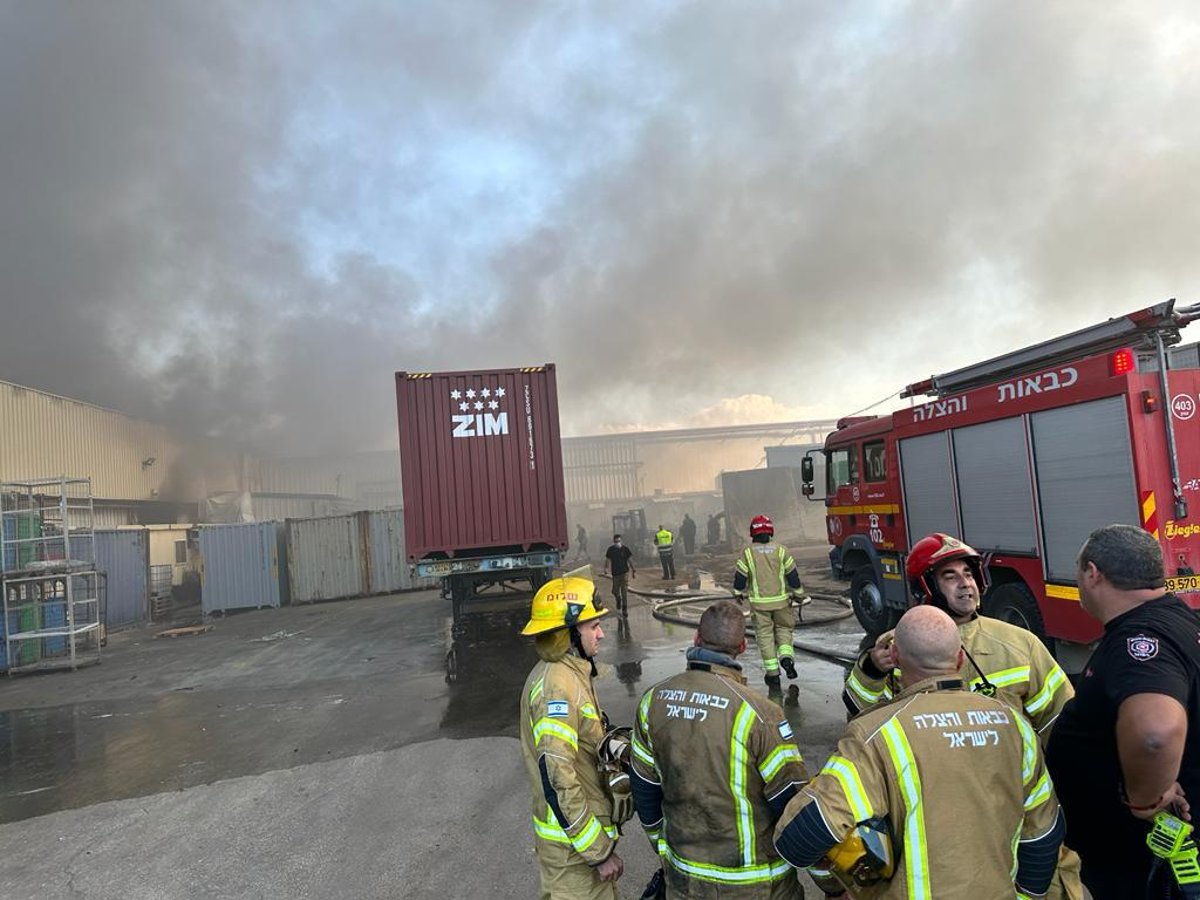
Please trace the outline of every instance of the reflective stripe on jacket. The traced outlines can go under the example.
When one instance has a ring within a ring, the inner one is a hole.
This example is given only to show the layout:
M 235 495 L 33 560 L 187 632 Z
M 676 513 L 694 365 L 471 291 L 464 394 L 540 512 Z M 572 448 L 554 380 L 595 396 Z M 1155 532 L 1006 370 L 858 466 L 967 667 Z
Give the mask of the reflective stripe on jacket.
M 1044 741 L 1066 702 L 1074 696 L 1074 690 L 1065 674 L 1039 639 L 1027 630 L 993 618 L 977 617 L 959 626 L 962 644 L 979 669 L 969 660 L 964 661 L 961 674 L 974 691 L 983 686 L 982 674 L 997 690 L 995 696 L 1023 713 Z M 851 713 L 862 712 L 890 699 L 898 692 L 898 673 L 893 672 L 882 678 L 874 678 L 864 670 L 864 659 L 870 651 L 863 651 L 847 679 L 843 699 Z
M 672 532 L 664 528 L 657 532 L 654 540 L 660 554 L 664 554 L 673 551 L 673 537 Z
M 788 602 L 787 575 L 797 569 L 793 557 L 783 545 L 771 542 L 750 544 L 743 552 L 736 563 L 736 571 L 746 577 L 748 598 L 753 605 L 761 608 L 770 609 L 786 606 Z
M 783 711 L 766 697 L 748 688 L 736 668 L 692 662 L 687 670 L 652 687 L 641 699 L 634 728 L 633 750 L 634 790 L 643 827 L 666 865 L 679 877 L 721 886 L 720 896 L 738 897 L 737 888 L 746 886 L 742 896 L 763 897 L 762 885 L 797 876 L 773 847 L 773 824 L 785 803 L 808 777 Z
M 521 750 L 531 787 L 532 820 L 539 856 L 559 861 L 562 865 L 577 864 L 580 857 L 592 866 L 604 861 L 612 852 L 618 835 L 610 820 L 611 806 L 597 770 L 597 747 L 604 733 L 600 710 L 592 686 L 590 662 L 570 654 L 555 662 L 539 662 L 527 678 L 521 700 Z
M 916 900 L 957 897 L 1012 898 L 1019 894 L 1015 885 L 1018 845 L 1045 837 L 1054 830 L 1060 814 L 1036 734 L 1022 715 L 1001 701 L 960 689 L 962 681 L 930 678 L 902 692 L 894 702 L 854 718 L 824 768 L 789 805 L 777 826 L 779 836 L 805 807 L 815 803 L 829 832 L 840 841 L 861 820 L 887 815 L 892 829 L 897 869 L 892 878 L 862 896 Z

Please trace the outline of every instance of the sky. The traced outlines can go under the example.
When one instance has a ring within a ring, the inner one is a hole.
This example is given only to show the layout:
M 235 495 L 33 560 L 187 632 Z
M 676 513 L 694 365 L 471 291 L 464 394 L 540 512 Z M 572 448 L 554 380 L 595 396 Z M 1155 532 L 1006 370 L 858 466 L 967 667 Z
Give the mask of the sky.
M 0 0 L 0 379 L 69 396 L 221 440 L 293 456 L 395 447 L 394 372 L 557 364 L 563 433 L 837 417 L 893 396 L 908 383 L 1170 298 L 1200 301 L 1200 10 L 1188 2 L 898 3 L 479 0 L 310 3 L 197 0 Z

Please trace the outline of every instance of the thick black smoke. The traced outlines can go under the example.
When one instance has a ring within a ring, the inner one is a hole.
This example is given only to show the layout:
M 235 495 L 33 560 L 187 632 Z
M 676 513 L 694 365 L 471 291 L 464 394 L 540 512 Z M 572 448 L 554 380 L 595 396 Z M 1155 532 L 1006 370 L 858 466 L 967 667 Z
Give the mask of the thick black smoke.
M 850 411 L 929 374 L 1172 296 L 1197 300 L 1200 179 L 1197 135 L 1199 16 L 1188 3 L 891 5 L 493 2 L 299 4 L 0 1 L 0 378 L 94 402 L 224 439 L 298 454 L 385 447 L 394 443 L 392 371 L 559 363 L 565 429 L 579 434 L 622 424 L 705 421 L 716 411 L 773 407 L 824 417 Z

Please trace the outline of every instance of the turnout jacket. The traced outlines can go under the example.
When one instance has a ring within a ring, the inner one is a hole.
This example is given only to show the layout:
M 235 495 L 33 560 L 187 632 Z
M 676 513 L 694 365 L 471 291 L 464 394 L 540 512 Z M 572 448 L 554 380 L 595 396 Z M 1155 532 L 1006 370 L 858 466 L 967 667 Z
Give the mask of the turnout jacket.
M 995 697 L 1022 711 L 1044 742 L 1066 702 L 1074 696 L 1074 691 L 1065 674 L 1039 639 L 1027 630 L 993 618 L 978 616 L 958 626 L 962 643 L 970 658 L 964 661 L 961 674 L 973 691 L 984 689 L 984 678 L 996 688 Z M 842 698 L 852 716 L 889 700 L 899 692 L 898 672 L 882 673 L 875 669 L 867 649 L 859 657 L 846 682 Z
M 859 822 L 886 815 L 890 823 L 896 866 L 892 879 L 854 892 L 860 898 L 1007 900 L 1045 893 L 1055 867 L 1064 827 L 1037 736 L 1023 716 L 1001 701 L 963 690 L 963 682 L 955 677 L 926 679 L 901 692 L 895 700 L 854 718 L 824 768 L 789 804 L 776 829 L 776 845 L 784 857 L 797 866 L 811 866 Z
M 782 710 L 766 697 L 748 688 L 736 662 L 726 655 L 694 647 L 688 651 L 688 670 L 651 687 L 639 702 L 632 743 L 633 767 L 632 787 L 639 817 L 664 864 L 669 885 L 689 896 L 763 897 L 773 881 L 797 878 L 772 845 L 774 822 L 808 775 Z
M 734 589 L 737 593 L 746 589 L 752 608 L 770 610 L 786 607 L 789 602 L 788 591 L 804 592 L 793 557 L 785 546 L 773 542 L 753 543 L 744 549 L 735 566 Z
M 615 847 L 618 831 L 611 823 L 611 806 L 598 772 L 597 748 L 605 731 L 601 712 L 593 690 L 590 661 L 569 653 L 557 661 L 540 661 L 529 674 L 521 699 L 521 749 L 532 790 L 532 814 L 536 849 L 541 859 L 566 866 L 583 861 L 595 867 L 609 857 Z

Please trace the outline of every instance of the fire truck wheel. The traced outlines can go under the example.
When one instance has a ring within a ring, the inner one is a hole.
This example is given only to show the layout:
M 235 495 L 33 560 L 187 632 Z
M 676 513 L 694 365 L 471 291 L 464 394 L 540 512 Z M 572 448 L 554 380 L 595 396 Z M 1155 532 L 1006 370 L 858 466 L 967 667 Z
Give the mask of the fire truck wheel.
M 855 571 L 851 580 L 850 594 L 853 608 L 858 620 L 868 635 L 877 636 L 894 627 L 899 617 L 899 612 L 886 604 L 872 568 L 864 565 Z
M 1027 587 L 1020 583 L 1003 583 L 995 586 L 989 593 L 984 604 L 984 614 L 1026 629 L 1044 641 L 1045 637 L 1044 622 L 1036 601 Z

